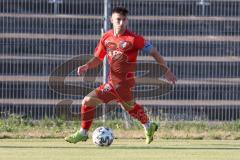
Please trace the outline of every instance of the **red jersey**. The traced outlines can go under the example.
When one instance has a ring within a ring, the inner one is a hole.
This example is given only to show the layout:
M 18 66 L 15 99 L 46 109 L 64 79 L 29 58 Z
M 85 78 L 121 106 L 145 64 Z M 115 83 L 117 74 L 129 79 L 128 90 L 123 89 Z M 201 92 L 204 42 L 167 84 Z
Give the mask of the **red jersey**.
M 144 47 L 145 40 L 142 36 L 134 34 L 135 33 L 128 31 L 130 30 L 126 30 L 125 33 L 119 36 L 114 36 L 114 34 L 113 30 L 110 30 L 104 34 L 100 40 L 95 50 L 94 56 L 102 60 L 104 59 L 105 55 L 107 55 L 108 60 L 110 67 L 109 82 L 113 84 L 114 85 L 127 85 L 125 86 L 131 87 L 135 84 L 135 80 L 134 75 L 136 68 L 136 63 L 138 52 L 138 51 Z

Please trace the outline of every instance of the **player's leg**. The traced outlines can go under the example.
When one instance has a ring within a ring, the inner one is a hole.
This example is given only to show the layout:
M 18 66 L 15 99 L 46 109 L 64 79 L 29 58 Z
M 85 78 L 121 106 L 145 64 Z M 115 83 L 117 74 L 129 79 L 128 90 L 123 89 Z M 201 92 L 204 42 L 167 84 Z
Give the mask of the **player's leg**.
M 76 143 L 80 141 L 86 141 L 88 138 L 88 131 L 91 126 L 92 122 L 94 118 L 94 114 L 95 106 L 102 103 L 107 103 L 111 101 L 116 99 L 116 96 L 112 93 L 114 92 L 112 87 L 108 84 L 107 83 L 100 86 L 86 96 L 85 97 L 82 102 L 81 113 L 81 129 L 75 133 L 65 138 L 65 140 L 71 143 Z
M 113 88 L 107 83 L 100 86 L 90 93 L 84 98 L 82 102 L 81 113 L 81 118 L 82 122 L 81 125 L 81 129 L 83 132 L 87 132 L 91 126 L 94 116 L 95 105 L 96 106 L 102 103 L 107 103 L 111 101 L 116 99 L 116 97 L 113 93 Z
M 91 126 L 92 122 L 94 118 L 94 116 L 95 106 L 102 103 L 102 100 L 98 98 L 96 94 L 96 90 L 94 90 L 91 92 L 86 96 L 84 98 L 82 102 L 81 111 L 81 129 L 73 134 L 65 138 L 66 141 L 70 143 L 76 143 L 80 141 L 86 141 L 88 138 L 88 131 Z
M 121 103 L 122 107 L 128 112 L 130 116 L 140 121 L 143 126 L 145 131 L 146 143 L 149 144 L 153 141 L 153 137 L 155 132 L 157 131 L 158 127 L 157 123 L 153 122 L 150 122 L 148 115 L 145 112 L 142 106 L 141 106 L 133 101 L 128 101 L 130 102 L 125 102 Z
M 94 118 L 95 106 L 96 106 L 100 104 L 104 102 L 103 101 L 97 97 L 96 93 L 96 89 L 95 89 L 86 96 L 84 98 L 82 102 L 81 113 L 81 128 L 82 130 L 87 132 L 90 129 L 92 122 Z
M 153 122 L 150 122 L 148 115 L 145 112 L 142 106 L 136 103 L 134 99 L 133 98 L 132 93 L 130 89 L 126 87 L 121 87 L 123 88 L 119 88 L 116 90 L 118 95 L 120 98 L 121 106 L 128 112 L 130 116 L 140 121 L 143 126 L 145 130 L 146 142 L 148 144 L 152 142 L 153 140 L 154 133 L 157 131 L 158 127 L 157 123 Z M 125 94 L 122 94 L 123 93 Z

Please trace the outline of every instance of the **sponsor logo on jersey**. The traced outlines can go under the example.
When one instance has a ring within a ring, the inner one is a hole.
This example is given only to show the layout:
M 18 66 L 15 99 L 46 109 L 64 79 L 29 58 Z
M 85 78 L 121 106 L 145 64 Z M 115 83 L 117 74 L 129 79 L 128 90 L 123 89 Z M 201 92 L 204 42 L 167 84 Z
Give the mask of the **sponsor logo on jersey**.
M 117 49 L 117 44 L 113 42 L 109 41 L 105 41 L 105 46 L 107 49 L 108 50 L 113 50 Z
M 132 47 L 132 43 L 128 41 L 120 41 L 119 46 L 119 48 L 125 51 L 131 49 Z
M 111 59 L 117 59 L 121 57 L 123 53 L 124 52 L 122 52 L 118 50 L 113 50 L 115 51 L 110 51 L 108 55 Z

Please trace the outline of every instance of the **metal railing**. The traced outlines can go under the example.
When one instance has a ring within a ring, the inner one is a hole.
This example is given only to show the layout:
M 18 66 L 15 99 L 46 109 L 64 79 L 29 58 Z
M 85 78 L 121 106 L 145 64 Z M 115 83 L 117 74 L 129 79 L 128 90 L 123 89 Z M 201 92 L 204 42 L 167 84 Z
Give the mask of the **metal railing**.
M 167 61 L 167 65 L 171 68 L 178 78 L 178 83 L 173 87 L 166 84 L 161 72 L 152 58 L 141 53 L 138 59 L 138 84 L 134 91 L 137 101 L 144 106 L 147 112 L 156 120 L 203 120 L 226 121 L 240 119 L 240 80 L 239 76 L 240 60 L 240 2 L 236 0 L 126 0 L 116 1 L 112 0 L 110 7 L 123 6 L 129 9 L 129 29 L 143 36 L 154 44 Z M 5 117 L 9 114 L 18 114 L 30 117 L 34 119 L 40 119 L 46 116 L 53 118 L 63 116 L 70 120 L 78 116 L 81 100 L 88 91 L 99 85 L 102 81 L 102 68 L 91 71 L 84 77 L 77 77 L 75 73 L 76 67 L 93 54 L 96 45 L 101 35 L 101 30 L 104 25 L 104 0 L 40 0 L 36 1 L 30 0 L 1 0 L 0 5 L 0 78 L 0 116 Z M 124 118 L 122 110 L 116 105 L 110 105 L 105 108 L 107 119 Z M 61 81 L 50 81 L 52 75 L 61 77 Z M 101 107 L 97 107 L 97 116 L 101 117 L 103 111 Z M 151 73 L 144 77 L 145 72 Z M 58 84 L 58 87 L 50 84 Z

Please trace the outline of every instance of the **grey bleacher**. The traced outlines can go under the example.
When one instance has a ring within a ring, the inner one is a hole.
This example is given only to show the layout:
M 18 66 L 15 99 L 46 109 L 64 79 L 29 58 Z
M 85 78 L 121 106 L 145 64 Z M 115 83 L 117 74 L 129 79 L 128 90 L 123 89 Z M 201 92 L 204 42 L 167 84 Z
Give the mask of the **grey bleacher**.
M 184 115 L 190 112 L 206 119 L 213 120 L 234 120 L 240 118 L 240 70 L 240 63 L 239 59 L 240 51 L 240 2 L 232 0 L 211 0 L 209 5 L 205 6 L 204 15 L 202 9 L 197 0 L 188 1 L 166 0 L 152 1 L 125 0 L 113 2 L 113 6 L 124 5 L 130 10 L 129 23 L 129 28 L 153 42 L 163 56 L 167 58 L 167 63 L 179 80 L 170 93 L 160 96 L 144 98 L 136 97 L 138 101 L 143 101 L 148 111 L 158 113 L 160 109 L 167 114 L 171 113 Z M 0 5 L 0 78 L 0 114 L 7 111 L 16 113 L 21 112 L 37 119 L 44 117 L 44 113 L 51 115 L 56 109 L 54 103 L 65 99 L 80 100 L 85 95 L 65 95 L 53 91 L 49 86 L 49 75 L 60 65 L 73 57 L 83 54 L 92 54 L 100 36 L 103 23 L 103 0 L 75 0 L 69 1 L 65 0 L 57 5 L 46 0 L 35 1 L 31 0 L 1 0 Z M 191 120 L 195 118 L 183 116 L 182 119 Z M 168 103 L 161 104 L 161 100 L 167 101 Z M 146 61 L 143 57 L 138 63 Z M 37 108 L 40 108 L 41 114 L 38 114 Z M 75 110 L 80 105 L 74 104 Z M 77 77 L 72 72 L 70 76 Z

